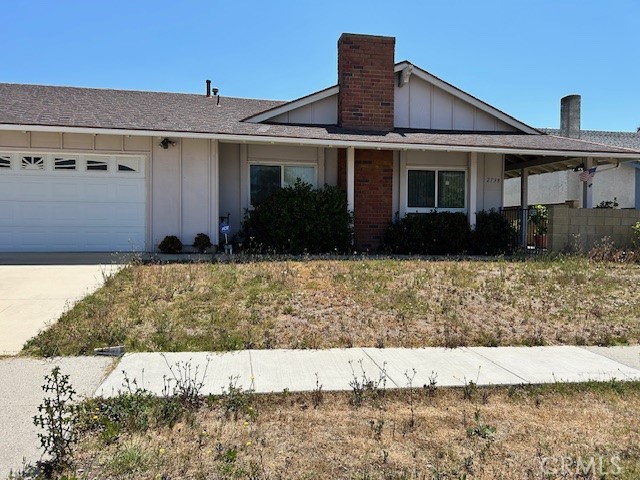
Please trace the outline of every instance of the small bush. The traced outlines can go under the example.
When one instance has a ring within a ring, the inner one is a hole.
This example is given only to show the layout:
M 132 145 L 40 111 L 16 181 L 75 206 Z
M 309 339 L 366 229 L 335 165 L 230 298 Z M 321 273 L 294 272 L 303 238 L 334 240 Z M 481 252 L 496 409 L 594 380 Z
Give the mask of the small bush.
M 517 232 L 508 220 L 499 212 L 493 210 L 478 212 L 476 218 L 476 226 L 473 236 L 474 253 L 481 255 L 490 255 L 509 254 L 513 253 L 517 243 Z
M 634 247 L 640 249 L 640 221 L 638 222 L 637 222 L 631 227 L 633 232 L 633 241 Z
M 351 247 L 352 232 L 351 228 L 352 218 L 347 209 L 347 194 L 337 187 L 327 186 L 314 190 L 311 185 L 298 181 L 293 186 L 282 188 L 252 210 L 246 211 L 241 234 L 250 250 L 257 252 L 267 252 L 296 254 L 307 253 L 347 253 Z
M 69 376 L 60 373 L 60 366 L 55 366 L 49 375 L 45 375 L 45 384 L 41 386 L 45 394 L 44 402 L 38 408 L 38 415 L 33 417 L 34 425 L 43 429 L 45 433 L 38 433 L 41 445 L 47 454 L 51 455 L 51 460 L 44 464 L 46 471 L 59 472 L 71 465 L 73 446 L 77 440 L 77 432 L 75 428 L 77 408 L 74 404 L 74 397 L 76 393 L 69 381 Z M 46 478 L 53 478 L 50 472 L 45 475 Z
M 460 254 L 468 252 L 471 233 L 467 217 L 464 213 L 438 212 L 434 211 L 426 214 L 411 214 L 392 223 L 385 232 L 383 241 L 384 249 L 390 253 L 439 255 L 454 254 Z
M 616 197 L 615 196 L 613 200 L 604 200 L 594 207 L 594 208 L 601 209 L 609 209 L 618 208 L 619 204 Z
M 179 238 L 175 236 L 171 235 L 165 237 L 160 243 L 158 247 L 161 253 L 169 254 L 173 254 L 178 253 L 182 251 L 183 245 Z
M 203 233 L 198 233 L 194 240 L 193 245 L 200 253 L 204 253 L 208 249 L 212 247 L 212 243 L 209 236 Z

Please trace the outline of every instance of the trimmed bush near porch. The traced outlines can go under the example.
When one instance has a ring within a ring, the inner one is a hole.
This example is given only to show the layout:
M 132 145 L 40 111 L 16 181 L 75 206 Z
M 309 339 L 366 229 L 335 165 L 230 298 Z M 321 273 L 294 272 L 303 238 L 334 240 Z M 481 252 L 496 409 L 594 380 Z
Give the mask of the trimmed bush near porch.
M 258 253 L 282 253 L 291 254 L 314 253 L 347 253 L 351 250 L 352 228 L 352 217 L 347 209 L 347 194 L 337 187 L 329 186 L 314 190 L 311 185 L 298 181 L 294 186 L 282 188 L 252 210 L 246 212 L 241 233 L 249 250 Z
M 499 212 L 493 210 L 488 212 L 484 211 L 477 213 L 476 227 L 473 232 L 469 226 L 468 217 L 462 213 L 440 212 L 432 212 L 424 214 L 412 214 L 397 220 L 389 226 L 385 233 L 384 242 L 384 251 L 399 254 L 440 255 L 475 254 L 484 255 L 497 255 L 514 253 L 516 233 L 506 218 Z
M 470 247 L 471 233 L 467 216 L 462 213 L 440 212 L 432 212 L 425 214 L 412 214 L 397 220 L 388 227 L 385 233 L 383 244 L 384 250 L 390 253 L 403 254 L 436 255 L 459 254 L 467 253 Z

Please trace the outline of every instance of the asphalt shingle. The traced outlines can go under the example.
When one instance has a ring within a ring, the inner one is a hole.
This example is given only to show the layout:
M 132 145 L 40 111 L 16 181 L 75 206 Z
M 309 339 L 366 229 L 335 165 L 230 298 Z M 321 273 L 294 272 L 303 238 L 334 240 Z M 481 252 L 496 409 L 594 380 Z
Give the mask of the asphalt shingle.
M 517 151 L 586 152 L 615 155 L 621 154 L 640 153 L 640 145 L 636 151 L 552 135 L 414 130 L 396 130 L 389 132 L 357 131 L 344 129 L 337 126 L 266 124 L 258 124 L 241 121 L 245 118 L 286 103 L 279 101 L 221 97 L 219 106 L 216 97 L 192 94 L 13 84 L 0 83 L 0 124 L 35 126 L 75 127 L 79 128 L 129 130 L 210 134 L 299 139 L 309 139 L 342 142 L 358 142 L 433 146 L 474 147 L 504 149 Z

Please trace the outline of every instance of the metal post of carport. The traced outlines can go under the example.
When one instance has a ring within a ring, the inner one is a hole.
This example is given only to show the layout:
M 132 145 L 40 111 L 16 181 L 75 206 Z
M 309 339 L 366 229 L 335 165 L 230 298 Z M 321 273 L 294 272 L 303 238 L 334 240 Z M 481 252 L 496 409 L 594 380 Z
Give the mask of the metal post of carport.
M 527 248 L 528 232 L 528 170 L 524 167 L 521 171 L 521 187 L 520 192 L 521 196 L 520 201 L 520 240 L 521 246 L 525 249 Z

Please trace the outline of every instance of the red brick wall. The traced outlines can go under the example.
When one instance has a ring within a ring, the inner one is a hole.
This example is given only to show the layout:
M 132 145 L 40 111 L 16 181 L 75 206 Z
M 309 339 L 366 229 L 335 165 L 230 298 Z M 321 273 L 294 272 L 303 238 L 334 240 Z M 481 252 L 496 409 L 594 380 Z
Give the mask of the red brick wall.
M 395 37 L 388 37 L 348 34 L 343 34 L 338 41 L 338 82 L 340 90 L 338 101 L 338 124 L 346 128 L 378 130 L 393 130 L 394 118 L 394 57 Z
M 377 250 L 381 245 L 384 231 L 392 219 L 392 190 L 393 168 L 393 151 L 355 150 L 355 182 L 354 186 L 355 234 L 354 242 L 357 249 Z

